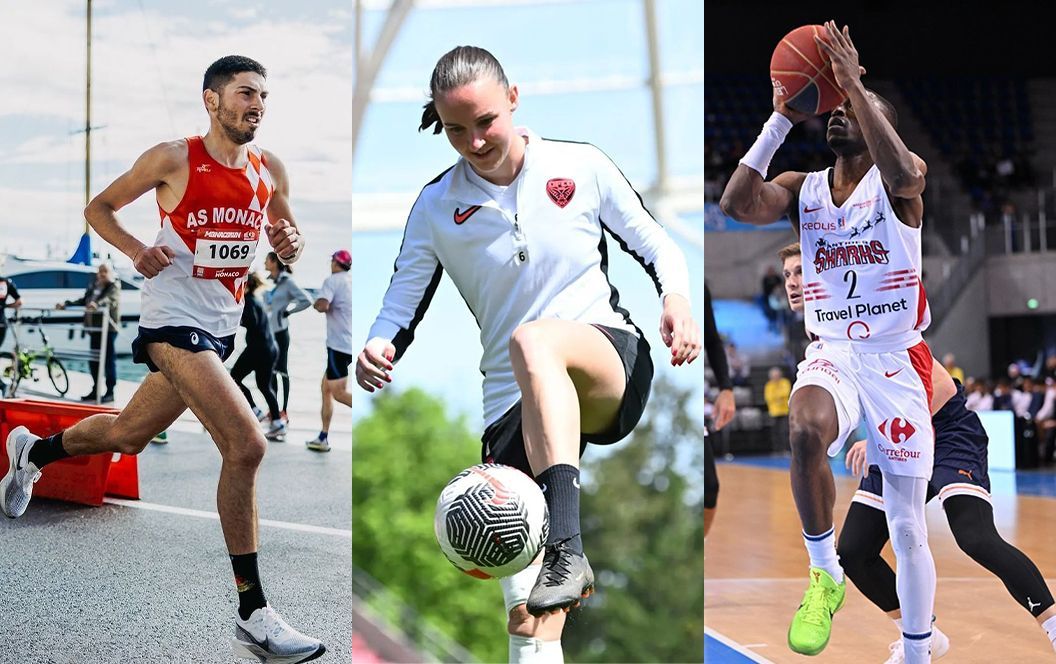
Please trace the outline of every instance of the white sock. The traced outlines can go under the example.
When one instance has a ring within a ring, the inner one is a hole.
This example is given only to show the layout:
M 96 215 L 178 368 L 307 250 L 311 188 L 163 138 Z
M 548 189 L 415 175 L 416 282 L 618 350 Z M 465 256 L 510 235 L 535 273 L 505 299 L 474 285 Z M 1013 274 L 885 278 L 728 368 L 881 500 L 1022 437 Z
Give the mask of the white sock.
M 1052 616 L 1043 622 L 1042 626 L 1054 648 L 1056 651 L 1056 616 Z
M 809 535 L 804 531 L 804 542 L 808 552 L 811 566 L 825 570 L 837 583 L 842 583 L 844 579 L 844 572 L 839 563 L 835 545 L 834 527 L 830 527 L 828 531 L 819 535 Z
M 931 662 L 931 640 L 929 631 L 929 637 L 921 639 L 909 639 L 903 632 L 903 640 L 905 660 L 906 664 L 927 664 Z
M 563 664 L 563 653 L 560 640 L 554 641 L 544 641 L 536 638 L 513 635 L 509 635 L 509 664 Z

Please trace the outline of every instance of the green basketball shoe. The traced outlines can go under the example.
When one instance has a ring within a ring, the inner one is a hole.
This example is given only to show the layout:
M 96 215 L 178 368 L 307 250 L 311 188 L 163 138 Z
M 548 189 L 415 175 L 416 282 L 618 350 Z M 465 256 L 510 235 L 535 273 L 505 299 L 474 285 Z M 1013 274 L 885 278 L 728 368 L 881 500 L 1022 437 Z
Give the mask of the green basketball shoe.
M 837 584 L 827 572 L 819 568 L 811 567 L 810 572 L 810 584 L 804 595 L 800 606 L 793 617 L 788 634 L 788 645 L 794 652 L 806 655 L 818 655 L 827 645 L 830 638 L 833 615 L 842 607 L 845 598 L 846 582 Z

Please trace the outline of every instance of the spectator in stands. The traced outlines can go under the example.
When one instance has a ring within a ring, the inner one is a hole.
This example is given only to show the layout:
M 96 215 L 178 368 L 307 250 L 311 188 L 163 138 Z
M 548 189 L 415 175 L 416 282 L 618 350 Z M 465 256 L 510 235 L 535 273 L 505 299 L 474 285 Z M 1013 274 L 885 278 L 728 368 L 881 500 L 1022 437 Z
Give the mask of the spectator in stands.
M 1027 420 L 1031 420 L 1030 410 L 1033 401 L 1034 381 L 1028 377 L 1023 382 L 1019 388 L 1012 387 L 1011 398 L 1012 409 L 1016 416 Z
M 772 331 L 777 332 L 780 328 L 778 318 L 778 312 L 784 307 L 775 307 L 775 300 L 784 301 L 783 283 L 774 266 L 769 265 L 762 279 L 761 291 L 763 311 L 770 325 Z
M 738 351 L 734 342 L 728 341 L 726 345 L 726 353 L 731 379 L 735 386 L 747 386 L 750 372 L 750 364 L 747 358 Z
M 769 414 L 772 419 L 771 438 L 771 451 L 785 451 L 789 449 L 789 429 L 788 420 L 791 385 L 789 379 L 784 376 L 782 370 L 778 367 L 772 367 L 769 371 L 769 379 L 764 388 L 764 396 Z
M 1012 386 L 1010 378 L 1000 378 L 992 393 L 992 409 L 996 411 L 1006 410 L 1013 411 L 1012 396 Z
M 943 365 L 952 378 L 955 378 L 963 384 L 965 383 L 965 375 L 963 369 L 956 365 L 954 353 L 946 353 L 943 358 Z
M 1045 366 L 1040 377 L 1047 381 L 1051 380 L 1056 381 L 1056 353 L 1054 353 L 1049 355 L 1045 362 Z
M 1007 375 L 1010 387 L 1017 389 L 1022 386 L 1023 380 L 1022 370 L 1018 363 L 1014 362 L 1008 366 Z
M 1038 434 L 1043 443 L 1043 453 L 1042 462 L 1047 465 L 1053 463 L 1056 450 L 1056 379 L 1047 379 L 1044 391 L 1044 401 L 1035 418 Z
M 966 408 L 976 412 L 980 412 L 993 410 L 994 400 L 989 388 L 987 381 L 980 380 L 975 382 L 973 391 L 969 393 L 966 399 Z

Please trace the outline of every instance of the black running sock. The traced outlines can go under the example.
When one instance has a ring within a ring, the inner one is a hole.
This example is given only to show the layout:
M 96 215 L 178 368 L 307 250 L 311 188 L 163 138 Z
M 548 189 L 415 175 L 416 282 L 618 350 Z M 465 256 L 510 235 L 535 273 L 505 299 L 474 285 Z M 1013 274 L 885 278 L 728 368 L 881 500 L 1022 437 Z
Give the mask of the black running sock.
M 28 461 L 36 465 L 38 469 L 43 467 L 48 464 L 71 456 L 62 446 L 63 431 L 51 436 L 36 441 L 29 450 Z
M 566 546 L 576 553 L 583 554 L 580 526 L 580 470 L 569 464 L 558 464 L 545 469 L 535 478 L 544 493 L 549 512 L 549 532 L 546 545 L 550 545 L 567 540 Z
M 246 554 L 230 555 L 239 599 L 239 606 L 238 613 L 242 620 L 247 620 L 255 610 L 265 607 L 267 603 L 260 582 L 257 561 L 257 552 Z

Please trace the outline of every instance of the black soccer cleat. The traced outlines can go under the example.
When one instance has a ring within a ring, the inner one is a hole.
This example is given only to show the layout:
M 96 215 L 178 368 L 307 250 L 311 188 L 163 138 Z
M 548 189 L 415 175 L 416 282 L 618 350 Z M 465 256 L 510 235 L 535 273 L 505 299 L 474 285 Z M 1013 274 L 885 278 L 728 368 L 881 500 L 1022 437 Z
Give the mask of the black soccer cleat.
M 579 604 L 581 599 L 588 597 L 594 590 L 594 574 L 584 554 L 572 552 L 563 541 L 546 547 L 541 571 L 527 601 L 526 608 L 531 615 L 537 616 L 561 610 L 567 611 Z

